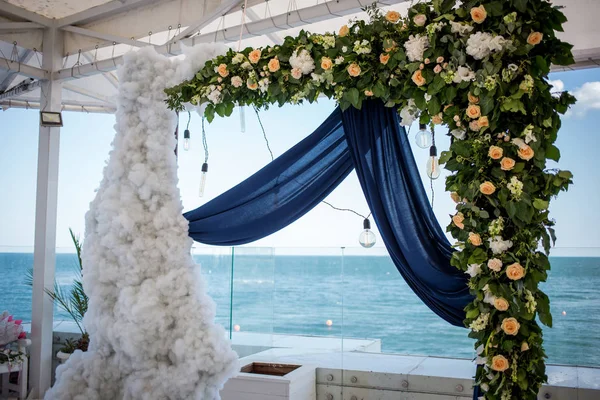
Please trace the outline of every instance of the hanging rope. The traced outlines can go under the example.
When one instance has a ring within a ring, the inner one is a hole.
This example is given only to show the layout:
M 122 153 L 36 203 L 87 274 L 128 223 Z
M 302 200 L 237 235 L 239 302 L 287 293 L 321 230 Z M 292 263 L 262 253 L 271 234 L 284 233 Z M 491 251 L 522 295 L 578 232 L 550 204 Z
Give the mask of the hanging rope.
M 205 162 L 205 165 L 208 161 L 209 155 L 207 140 L 206 138 L 205 125 L 205 118 L 203 115 L 202 120 L 202 139 L 205 156 L 204 164 Z M 189 119 L 188 121 L 188 128 L 189 126 Z
M 434 203 L 435 195 L 433 183 L 433 179 L 431 177 L 430 179 L 431 197 L 431 201 L 432 207 L 433 209 Z M 433 127 L 431 128 L 432 138 L 432 146 L 434 147 L 436 146 L 435 137 L 435 131 Z
M 245 25 L 246 16 L 247 0 L 244 0 L 244 4 L 242 7 L 242 16 L 240 32 L 238 44 L 238 52 L 240 51 L 241 47 L 241 43 L 243 35 L 243 33 Z
M 270 147 L 270 145 L 263 125 L 260 116 L 259 111 L 257 107 L 253 106 L 253 108 L 257 116 L 263 135 L 267 148 L 270 154 L 272 162 L 274 159 L 274 155 Z

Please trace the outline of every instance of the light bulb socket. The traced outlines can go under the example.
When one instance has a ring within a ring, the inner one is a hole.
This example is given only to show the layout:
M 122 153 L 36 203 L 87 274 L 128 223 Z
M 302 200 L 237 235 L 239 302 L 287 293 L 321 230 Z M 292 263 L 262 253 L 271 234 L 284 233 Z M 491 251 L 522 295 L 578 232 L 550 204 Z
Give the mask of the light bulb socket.
M 208 165 L 207 163 L 203 163 L 201 169 L 202 172 L 206 173 L 208 170 Z
M 369 230 L 371 229 L 371 225 L 369 219 L 364 219 L 363 226 L 365 230 Z
M 431 146 L 430 149 L 430 157 L 437 157 L 437 150 L 436 146 Z
M 419 129 L 422 130 L 426 130 L 427 126 L 426 124 L 420 123 L 419 125 Z
M 184 139 L 190 139 L 190 132 L 187 128 L 184 132 Z

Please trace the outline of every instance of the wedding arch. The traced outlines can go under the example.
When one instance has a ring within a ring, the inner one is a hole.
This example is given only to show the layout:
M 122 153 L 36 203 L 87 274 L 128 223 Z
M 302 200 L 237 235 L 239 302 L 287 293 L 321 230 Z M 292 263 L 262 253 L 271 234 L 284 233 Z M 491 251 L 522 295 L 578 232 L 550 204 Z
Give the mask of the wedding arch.
M 121 70 L 115 142 L 98 192 L 86 217 L 86 237 L 83 250 L 84 287 L 91 301 L 84 322 L 91 338 L 89 352 L 75 354 L 57 370 L 57 383 L 46 395 L 48 399 L 87 398 L 218 398 L 218 389 L 237 369 L 235 357 L 220 327 L 214 326 L 214 306 L 192 277 L 191 238 L 211 244 L 244 244 L 282 228 L 310 210 L 354 168 L 390 255 L 408 284 L 433 311 L 451 323 L 468 327 L 479 353 L 476 380 L 486 399 L 534 399 L 546 378 L 541 330 L 535 318 L 550 327 L 552 321 L 547 297 L 539 288 L 550 267 L 547 255 L 554 235 L 548 209 L 549 201 L 572 182 L 569 171 L 546 170 L 546 159 L 558 160 L 560 153 L 554 145 L 560 125 L 560 117 L 575 100 L 568 93 L 552 94 L 547 78 L 551 66 L 572 64 L 571 46 L 555 37 L 566 17 L 546 0 L 435 1 L 415 4 L 405 16 L 368 7 L 370 22 L 355 21 L 341 28 L 338 34 L 317 35 L 303 32 L 277 46 L 226 52 L 214 45 L 191 51 L 184 61 L 172 62 L 148 48 L 126 55 Z M 230 115 L 235 105 L 267 106 L 316 101 L 320 95 L 338 100 L 339 108 L 310 136 L 244 182 L 205 205 L 182 216 L 173 150 L 175 113 L 187 105 L 203 106 L 206 119 Z M 446 125 L 454 139 L 439 161 L 452 173 L 445 183 L 458 208 L 447 229 L 458 242 L 451 248 L 426 200 L 399 115 L 404 126 L 417 120 L 432 127 Z
M 365 8 L 371 21 L 354 21 L 342 27 L 337 34 L 313 34 L 303 31 L 296 37 L 287 37 L 282 45 L 230 51 L 207 62 L 191 79 L 166 90 L 168 106 L 175 110 L 183 110 L 184 104 L 205 105 L 206 120 L 230 115 L 235 105 L 252 105 L 263 109 L 273 104 L 312 102 L 322 96 L 336 99 L 340 108 L 315 133 L 331 129 L 332 120 L 341 120 L 353 162 L 373 214 L 396 265 L 411 287 L 429 307 L 450 322 L 456 322 L 456 306 L 477 347 L 479 366 L 476 381 L 487 399 L 535 399 L 540 386 L 546 381 L 542 332 L 535 316 L 546 326 L 553 325 L 548 297 L 538 288 L 550 268 L 548 253 L 555 236 L 548 210 L 550 200 L 572 183 L 570 171 L 546 170 L 546 159 L 558 161 L 561 153 L 554 145 L 561 122 L 559 116 L 576 100 L 566 92 L 553 94 L 547 78 L 551 66 L 572 64 L 571 46 L 556 37 L 566 19 L 559 8 L 544 0 L 479 1 L 436 0 L 412 6 L 404 16 L 392 10 L 383 15 L 375 6 Z M 426 229 L 438 248 L 427 248 L 430 258 L 420 265 L 416 260 L 399 260 L 398 241 L 390 238 L 401 229 L 393 224 L 411 221 L 392 218 L 406 211 L 406 204 L 390 202 L 389 196 L 402 196 L 402 190 L 386 192 L 385 188 L 395 188 L 391 179 L 407 180 L 403 159 L 394 165 L 390 157 L 407 157 L 397 146 L 407 146 L 403 131 L 400 135 L 394 110 L 398 110 L 404 126 L 416 121 L 433 126 L 446 125 L 453 137 L 451 147 L 441 155 L 440 161 L 451 174 L 445 184 L 458 206 L 447 229 L 456 240 L 454 252 L 442 248 L 445 240 L 432 226 L 430 210 L 417 209 L 423 221 L 412 221 L 417 229 Z M 195 226 L 207 225 L 216 212 L 203 207 L 188 214 L 192 238 Z M 438 265 L 442 259 L 470 278 L 464 282 L 473 297 L 456 290 L 457 278 Z M 272 177 L 262 176 L 238 189 L 247 192 Z M 286 174 L 284 161 L 270 168 Z M 431 293 L 444 288 L 446 297 Z M 434 271 L 443 276 L 443 281 L 436 280 Z M 331 157 L 327 152 L 314 159 Z

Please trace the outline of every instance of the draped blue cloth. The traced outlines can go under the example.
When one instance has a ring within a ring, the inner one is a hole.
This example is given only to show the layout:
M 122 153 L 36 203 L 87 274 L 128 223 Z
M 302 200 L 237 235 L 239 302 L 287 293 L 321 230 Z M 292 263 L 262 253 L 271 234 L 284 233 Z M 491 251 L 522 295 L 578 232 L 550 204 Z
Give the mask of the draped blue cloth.
M 451 247 L 436 219 L 428 200 L 415 163 L 405 130 L 399 124 L 397 112 L 377 100 L 364 101 L 361 111 L 351 108 L 343 112 L 338 107 L 315 132 L 243 182 L 197 209 L 183 215 L 189 220 L 189 235 L 195 240 L 206 244 L 227 246 L 245 244 L 265 237 L 287 226 L 305 214 L 320 202 L 339 185 L 354 168 L 385 245 L 398 270 L 411 288 L 427 306 L 443 319 L 456 326 L 463 326 L 464 307 L 473 300 L 467 288 L 467 276 L 450 265 Z

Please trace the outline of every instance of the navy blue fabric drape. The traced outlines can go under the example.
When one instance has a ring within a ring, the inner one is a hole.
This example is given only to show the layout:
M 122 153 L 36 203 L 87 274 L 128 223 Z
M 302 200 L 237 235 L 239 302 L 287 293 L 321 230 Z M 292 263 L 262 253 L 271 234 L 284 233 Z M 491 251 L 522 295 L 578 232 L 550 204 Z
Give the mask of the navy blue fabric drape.
M 183 214 L 189 221 L 189 235 L 196 241 L 207 244 L 228 246 L 249 243 L 267 236 L 289 225 L 312 209 L 343 181 L 353 168 L 351 156 L 348 150 L 341 119 L 341 111 L 337 108 L 316 131 L 259 171 L 233 188 L 197 209 Z
M 404 129 L 400 126 L 396 110 L 385 107 L 381 101 L 365 101 L 361 110 L 350 108 L 341 114 L 346 137 L 359 180 L 373 216 L 386 247 L 397 268 L 407 283 L 423 302 L 439 316 L 454 325 L 462 327 L 465 316 L 464 307 L 473 300 L 468 289 L 466 275 L 449 264 L 452 249 L 436 219 L 427 197 Z
M 184 214 L 189 221 L 189 234 L 195 241 L 215 245 L 238 245 L 252 242 L 276 232 L 295 221 L 319 203 L 355 168 L 364 193 L 383 240 L 397 268 L 413 291 L 438 315 L 453 325 L 463 326 L 464 308 L 472 299 L 468 291 L 466 276 L 449 265 L 452 250 L 431 209 L 414 160 L 405 130 L 400 127 L 396 111 L 383 105 L 380 100 L 365 101 L 361 110 L 351 108 L 343 112 L 337 108 L 315 132 L 246 180 L 199 208 Z

